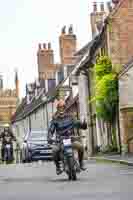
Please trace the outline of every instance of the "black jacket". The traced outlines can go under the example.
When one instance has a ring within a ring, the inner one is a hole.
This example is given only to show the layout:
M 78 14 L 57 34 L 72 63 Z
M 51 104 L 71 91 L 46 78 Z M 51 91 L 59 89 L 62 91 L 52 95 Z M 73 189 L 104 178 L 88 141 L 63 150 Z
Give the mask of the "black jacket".
M 65 114 L 62 116 L 58 115 L 54 118 L 53 119 L 51 122 L 48 132 L 48 140 L 50 140 L 53 136 L 55 132 L 56 135 L 57 140 L 60 136 L 74 135 L 74 130 L 75 128 L 80 129 L 87 129 L 87 123 L 85 122 L 81 123 L 80 121 L 73 118 L 72 115 Z
M 9 130 L 10 131 L 3 131 L 0 136 L 1 141 L 2 139 L 2 144 L 12 143 L 12 141 L 16 141 L 16 138 L 13 133 Z

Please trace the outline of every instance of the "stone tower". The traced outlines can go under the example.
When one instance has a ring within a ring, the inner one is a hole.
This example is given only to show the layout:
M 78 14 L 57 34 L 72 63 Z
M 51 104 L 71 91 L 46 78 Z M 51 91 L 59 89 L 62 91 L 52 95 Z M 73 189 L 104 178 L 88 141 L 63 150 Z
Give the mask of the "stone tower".
M 0 73 L 0 90 L 4 89 L 3 88 L 3 77 Z
M 49 42 L 47 48 L 45 42 L 42 46 L 42 44 L 39 44 L 38 49 L 37 55 L 38 71 L 39 78 L 40 80 L 43 79 L 48 79 L 53 77 L 53 74 L 55 70 L 54 61 L 54 53 L 50 43 Z
M 98 32 L 100 30 L 103 23 L 104 17 L 106 14 L 104 6 L 104 5 L 103 1 L 101 4 L 100 2 L 100 9 L 98 12 L 98 6 L 96 2 L 94 2 L 93 7 L 93 11 L 90 16 L 91 24 L 92 34 L 92 38 L 94 38 Z
M 76 36 L 73 32 L 73 28 L 71 24 L 68 31 L 68 33 L 66 33 L 66 26 L 63 27 L 62 30 L 61 34 L 59 38 L 60 55 L 61 63 L 62 64 L 73 64 L 75 63 L 75 59 L 74 54 L 76 52 L 76 48 L 77 42 Z

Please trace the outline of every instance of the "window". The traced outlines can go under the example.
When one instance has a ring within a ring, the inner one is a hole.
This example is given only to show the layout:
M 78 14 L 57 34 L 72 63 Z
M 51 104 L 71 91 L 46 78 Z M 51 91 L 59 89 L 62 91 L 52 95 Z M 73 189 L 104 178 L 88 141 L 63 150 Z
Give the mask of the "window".
M 63 82 L 64 76 L 64 75 L 63 71 L 59 71 L 58 74 L 58 82 L 59 84 L 62 80 Z
M 55 79 L 48 79 L 48 90 L 55 88 L 56 84 L 56 83 Z

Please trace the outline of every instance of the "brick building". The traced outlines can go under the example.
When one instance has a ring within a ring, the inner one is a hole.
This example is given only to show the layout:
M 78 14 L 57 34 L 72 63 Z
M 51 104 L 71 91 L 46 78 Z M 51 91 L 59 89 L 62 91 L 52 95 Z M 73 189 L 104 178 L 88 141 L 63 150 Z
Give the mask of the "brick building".
M 133 47 L 133 41 L 132 37 L 133 27 L 133 1 L 131 0 L 122 0 L 116 1 L 114 0 L 115 5 L 116 4 L 109 16 L 110 20 L 110 22 L 108 30 L 109 34 L 108 32 L 109 53 L 112 61 L 115 67 L 115 65 L 121 66 L 129 62 L 130 61 L 133 55 L 132 51 Z
M 133 93 L 131 87 L 132 83 L 133 85 L 132 78 L 132 62 L 133 52 L 132 54 L 133 46 L 132 34 L 133 28 L 133 0 L 112 0 L 112 4 L 108 2 L 108 11 L 104 12 L 104 7 L 101 3 L 100 10 L 99 12 L 95 3 L 94 6 L 93 12 L 91 15 L 92 35 L 94 38 L 97 34 L 99 29 L 102 24 L 104 19 L 107 17 L 107 23 L 108 23 L 106 31 L 104 43 L 100 47 L 99 51 L 99 55 L 107 55 L 111 58 L 114 70 L 118 73 L 120 72 L 119 81 L 119 95 L 120 99 L 119 103 L 120 115 L 120 133 L 122 148 L 122 152 L 133 152 L 132 131 L 132 127 L 130 122 L 133 120 L 133 103 L 132 105 L 133 99 L 132 100 Z
M 13 89 L 3 89 L 3 87 L 1 87 L 0 90 L 0 129 L 2 129 L 4 125 L 4 124 L 8 123 L 9 124 L 11 123 L 11 119 L 14 114 L 16 111 L 19 100 L 19 82 L 17 73 L 16 71 L 15 78 L 15 89 L 11 90 Z M 3 80 L 1 80 L 2 86 L 3 86 Z

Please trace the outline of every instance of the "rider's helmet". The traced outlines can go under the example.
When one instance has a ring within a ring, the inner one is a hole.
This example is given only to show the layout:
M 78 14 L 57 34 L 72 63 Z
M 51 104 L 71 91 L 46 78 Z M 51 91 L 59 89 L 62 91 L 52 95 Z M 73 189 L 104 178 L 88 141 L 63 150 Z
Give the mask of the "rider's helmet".
M 65 101 L 62 99 L 60 99 L 57 104 L 57 111 L 58 113 L 63 114 L 65 110 L 66 105 L 65 107 Z
M 7 122 L 5 125 L 4 123 L 4 131 L 9 131 L 10 126 Z

